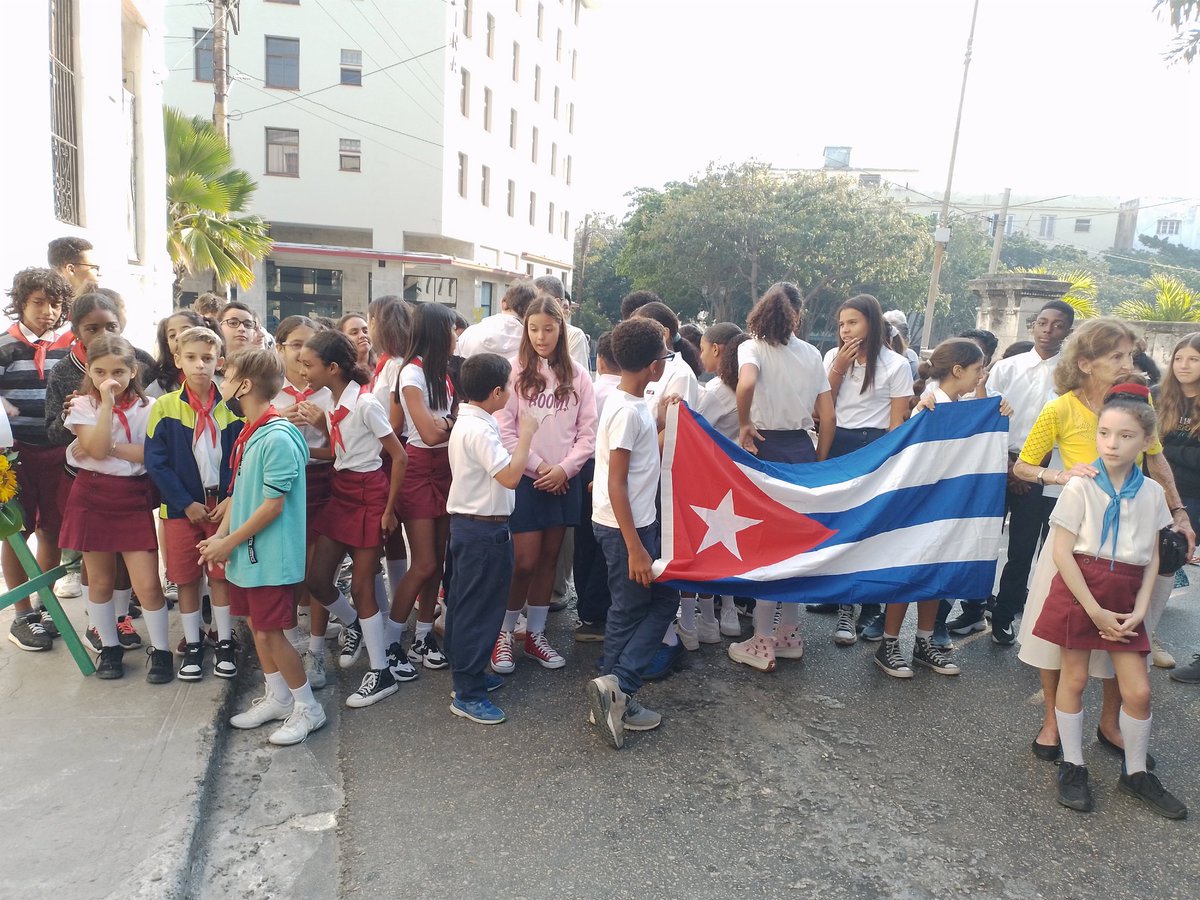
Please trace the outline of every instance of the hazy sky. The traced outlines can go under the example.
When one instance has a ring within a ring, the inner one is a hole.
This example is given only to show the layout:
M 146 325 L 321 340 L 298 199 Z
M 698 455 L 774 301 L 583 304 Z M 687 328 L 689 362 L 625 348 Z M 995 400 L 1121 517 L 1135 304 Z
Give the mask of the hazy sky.
M 909 178 L 914 187 L 939 195 L 944 188 L 972 0 L 601 0 L 584 17 L 588 34 L 581 54 L 578 186 L 584 208 L 620 212 L 628 189 L 687 177 L 710 161 L 735 162 L 753 157 L 783 167 L 820 167 L 824 145 L 852 145 L 852 165 L 919 170 Z M 1173 33 L 1153 12 L 1153 0 L 981 0 L 955 177 L 955 191 L 1045 195 L 1200 197 L 1200 64 L 1167 66 L 1161 56 Z

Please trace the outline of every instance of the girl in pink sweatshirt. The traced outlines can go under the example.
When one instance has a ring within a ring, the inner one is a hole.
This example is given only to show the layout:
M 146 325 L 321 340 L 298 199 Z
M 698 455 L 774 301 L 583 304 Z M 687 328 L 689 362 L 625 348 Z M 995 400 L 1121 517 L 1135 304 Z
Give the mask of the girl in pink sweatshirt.
M 594 455 L 597 420 L 594 392 L 589 376 L 569 355 L 564 314 L 557 300 L 541 294 L 526 310 L 522 340 L 506 407 L 496 413 L 505 446 L 511 450 L 517 445 L 519 414 L 528 409 L 540 422 L 516 496 L 515 508 L 509 522 L 514 548 L 514 568 L 506 616 L 490 662 L 494 671 L 503 675 L 514 671 L 515 629 L 522 608 L 527 606 L 527 630 L 522 651 L 548 669 L 563 668 L 566 660 L 546 641 L 545 628 L 559 551 L 567 528 L 581 525 L 582 491 L 586 488 L 578 477 L 581 467 Z

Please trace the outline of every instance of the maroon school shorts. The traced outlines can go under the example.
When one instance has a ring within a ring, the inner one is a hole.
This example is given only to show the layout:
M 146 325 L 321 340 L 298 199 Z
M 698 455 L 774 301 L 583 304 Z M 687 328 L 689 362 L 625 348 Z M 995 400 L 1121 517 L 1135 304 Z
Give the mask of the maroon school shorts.
M 320 518 L 315 524 L 316 532 L 350 548 L 368 548 L 379 547 L 383 545 L 382 516 L 387 503 L 389 480 L 380 468 L 372 472 L 363 473 L 346 470 L 334 471 L 331 482 L 331 495 Z
M 316 538 L 318 533 L 315 526 L 323 513 L 331 494 L 332 464 L 321 463 L 306 465 L 306 506 L 307 540 L 310 545 Z
M 399 506 L 405 521 L 433 519 L 446 515 L 446 506 L 451 480 L 451 471 L 448 456 L 448 448 L 431 448 L 414 447 L 410 443 L 407 447 L 408 462 L 403 485 L 400 492 Z
M 83 552 L 108 552 L 157 551 L 158 544 L 152 508 L 155 504 L 156 493 L 148 475 L 134 476 L 118 476 L 80 469 L 72 481 L 67 506 L 59 536 L 60 547 Z
M 27 538 L 36 528 L 57 539 L 62 525 L 62 512 L 69 495 L 70 483 L 65 468 L 65 446 L 39 446 L 16 442 L 13 447 L 19 455 L 16 469 L 19 491 L 18 500 L 24 512 L 25 527 L 24 534 Z
M 1077 650 L 1124 651 L 1146 653 L 1151 652 L 1144 623 L 1140 625 L 1127 643 L 1119 643 L 1102 639 L 1094 622 L 1064 583 L 1059 573 L 1053 579 L 1040 616 L 1033 630 L 1034 635 L 1066 649 Z M 1075 559 L 1094 598 L 1101 607 L 1115 613 L 1128 613 L 1133 611 L 1144 573 L 1143 567 L 1075 553 Z
M 282 630 L 294 627 L 296 623 L 295 609 L 296 585 L 266 586 L 243 588 L 229 582 L 230 611 L 233 616 L 249 618 L 253 628 L 262 631 L 271 631 Z

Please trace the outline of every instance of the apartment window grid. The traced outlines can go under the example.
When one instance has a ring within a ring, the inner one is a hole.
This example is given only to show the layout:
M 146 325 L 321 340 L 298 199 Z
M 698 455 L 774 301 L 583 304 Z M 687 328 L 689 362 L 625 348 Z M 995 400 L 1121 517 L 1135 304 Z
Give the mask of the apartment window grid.
M 560 88 L 555 85 L 553 92 L 553 116 L 555 120 L 559 120 L 560 102 Z
M 481 166 L 481 192 L 480 196 L 483 207 L 490 207 L 490 167 L 486 166 Z
M 472 0 L 463 0 L 463 22 L 462 31 L 465 38 L 472 38 L 473 15 Z
M 193 28 L 194 58 L 193 68 L 195 81 L 211 83 L 214 79 L 213 68 L 213 37 L 211 29 Z
M 266 130 L 266 174 L 293 177 L 299 177 L 299 131 L 294 129 L 268 128 Z
M 1039 225 L 1039 237 L 1044 238 L 1053 238 L 1055 230 L 1057 215 L 1041 215 Z
M 464 68 L 460 70 L 461 76 L 460 99 L 460 109 L 463 116 L 469 119 L 470 111 L 470 99 L 471 79 L 470 72 Z
M 341 138 L 339 142 L 339 170 L 349 172 L 361 172 L 361 140 Z
M 468 194 L 467 177 L 468 179 L 468 158 L 466 154 L 460 152 L 458 155 L 458 190 L 460 197 L 466 198 Z
M 507 214 L 510 218 L 515 217 L 515 211 L 516 189 L 515 181 L 510 179 L 507 183 Z
M 577 76 L 577 70 L 578 52 L 574 49 L 571 54 L 571 76 L 572 80 L 575 80 Z
M 542 39 L 544 34 L 544 5 L 540 2 L 537 8 L 536 31 L 538 39 Z
M 552 176 L 557 175 L 558 161 L 558 150 L 557 143 L 552 143 L 550 161 L 550 171 Z
M 534 84 L 533 97 L 535 102 L 541 102 L 541 69 L 540 65 L 535 65 L 534 70 Z
M 531 160 L 535 165 L 538 160 L 539 131 L 537 127 L 533 126 L 531 134 Z
M 271 36 L 265 36 L 265 74 L 264 83 L 266 87 L 289 90 L 299 90 L 299 65 L 300 43 L 299 39 Z
M 483 126 L 485 131 L 492 132 L 492 118 L 493 98 L 492 91 L 489 87 L 484 89 Z
M 510 135 L 509 140 L 511 149 L 517 149 L 518 131 L 518 114 L 516 108 L 510 108 Z
M 575 107 L 573 102 L 568 104 L 568 130 L 569 134 L 574 134 L 575 114 Z
M 1089 233 L 1091 229 L 1091 218 L 1078 218 L 1075 220 L 1074 231 L 1077 233 Z
M 495 18 L 492 14 L 488 14 L 486 21 L 486 54 L 489 59 L 494 59 L 495 45 L 495 33 L 496 27 Z
M 556 211 L 555 204 L 552 200 L 548 205 L 547 229 L 549 234 L 553 235 L 555 230 L 556 217 L 555 213 Z
M 529 224 L 532 226 L 536 226 L 536 212 L 537 196 L 535 192 L 530 192 L 529 199 Z
M 1174 236 L 1180 234 L 1182 222 L 1180 219 L 1175 219 L 1163 218 L 1156 221 L 1156 236 Z
M 564 210 L 562 214 L 562 235 L 563 239 L 569 239 L 569 212 Z
M 74 69 L 74 10 L 72 0 L 50 0 L 50 59 L 52 163 L 55 216 L 60 221 L 81 225 L 79 202 L 79 162 L 76 83 Z
M 362 66 L 362 51 L 355 49 L 342 49 L 340 55 L 340 83 L 346 85 L 361 86 L 363 73 Z
M 577 28 L 580 23 L 582 0 L 574 0 L 574 24 Z
M 512 66 L 512 79 L 514 83 L 519 83 L 520 77 L 520 46 L 518 42 L 513 41 Z
M 572 180 L 572 156 L 567 154 L 565 166 L 565 176 L 566 184 L 570 187 Z
M 1004 232 L 1005 236 L 1011 236 L 1014 232 L 1016 225 L 1016 216 L 1013 214 L 1009 214 L 1005 217 Z M 990 217 L 989 232 L 989 236 L 995 237 L 997 224 L 999 220 L 998 214 L 994 214 Z
M 557 31 L 556 52 L 556 62 L 561 62 L 563 54 L 563 44 L 564 36 L 563 31 L 560 27 Z

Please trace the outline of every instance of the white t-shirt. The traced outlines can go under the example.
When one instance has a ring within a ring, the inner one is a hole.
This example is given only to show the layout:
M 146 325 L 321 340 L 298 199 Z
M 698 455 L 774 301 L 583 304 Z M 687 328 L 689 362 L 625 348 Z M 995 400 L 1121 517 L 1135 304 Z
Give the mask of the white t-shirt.
M 992 368 L 988 378 L 987 387 L 990 394 L 993 390 L 1009 401 L 1012 411 L 1009 421 L 1009 450 L 1019 453 L 1044 405 L 1057 397 L 1054 385 L 1054 371 L 1060 359 L 1061 353 L 1044 360 L 1034 351 L 1030 351 L 997 361 Z
M 146 474 L 145 465 L 110 456 L 100 460 L 90 457 L 80 449 L 78 437 L 66 449 L 66 461 L 77 469 L 83 469 L 103 474 L 126 477 Z M 149 417 L 153 403 L 149 401 L 139 402 L 123 412 L 129 428 L 128 435 L 115 409 L 111 415 L 113 443 L 144 445 Z M 78 426 L 96 426 L 100 403 L 90 395 L 74 397 L 64 425 L 72 434 L 76 434 Z
M 656 519 L 655 501 L 659 483 L 660 465 L 657 427 L 642 399 L 617 389 L 609 397 L 598 425 L 595 473 L 593 483 L 593 522 L 613 528 L 620 527 L 613 512 L 608 487 L 610 452 L 619 449 L 629 450 L 628 494 L 635 527 L 641 528 L 654 523 Z
M 372 390 L 373 394 L 386 412 L 390 409 L 390 397 L 396 386 L 402 363 L 402 359 L 388 358 L 375 380 Z
M 401 403 L 404 414 L 404 433 L 409 446 L 430 449 L 447 446 L 447 441 L 432 447 L 422 440 L 411 415 L 408 398 L 403 389 L 410 387 L 418 388 L 424 401 L 428 405 L 427 381 L 419 356 L 401 369 L 399 378 Z M 431 416 L 436 420 L 450 414 L 452 403 L 448 375 L 447 377 L 447 396 L 448 402 L 445 408 L 430 409 Z
M 483 352 L 493 352 L 505 357 L 511 364 L 516 362 L 524 328 L 522 320 L 515 315 L 508 313 L 500 313 L 488 317 L 466 328 L 458 339 L 457 348 L 458 355 L 465 359 Z
M 706 383 L 700 394 L 696 410 L 708 420 L 718 432 L 734 441 L 738 440 L 739 430 L 736 395 L 719 377 Z
M 487 516 L 510 516 L 515 506 L 515 491 L 504 487 L 494 477 L 510 463 L 511 455 L 502 443 L 500 429 L 494 417 L 478 407 L 465 403 L 460 405 L 459 414 L 448 443 L 448 455 L 452 473 L 452 479 L 447 501 L 447 513 Z
M 585 332 L 581 329 L 568 323 L 567 327 L 568 341 L 568 351 L 573 360 L 586 372 L 590 372 L 590 363 L 588 343 L 588 338 Z
M 1108 536 L 1102 548 L 1100 544 L 1104 514 L 1110 499 L 1092 478 L 1072 477 L 1064 487 L 1050 516 L 1050 523 L 1077 535 L 1074 553 L 1113 559 L 1137 566 L 1148 565 L 1158 541 L 1158 531 L 1172 524 L 1162 487 L 1147 476 L 1134 498 L 1121 501 L 1116 553 L 1112 553 L 1112 534 Z
M 657 422 L 658 409 L 662 399 L 673 394 L 677 394 L 694 409 L 697 405 L 699 394 L 699 384 L 694 372 L 680 353 L 676 352 L 673 358 L 666 362 L 663 376 L 660 380 L 647 384 L 644 393 L 644 401 L 650 413 L 652 421 Z
M 811 430 L 814 424 L 812 413 L 818 395 L 831 390 L 820 353 L 811 345 L 791 335 L 787 344 L 775 345 L 753 338 L 742 343 L 738 348 L 738 366 L 753 365 L 760 371 L 751 408 L 751 422 L 757 430 L 784 431 Z
M 276 396 L 271 403 L 282 415 L 299 401 L 286 388 L 291 388 L 302 394 L 309 389 L 292 384 L 285 379 L 285 386 Z M 329 446 L 328 436 L 318 428 L 306 424 L 297 426 L 310 449 L 323 449 Z M 313 392 L 306 401 L 314 404 L 327 414 L 332 406 L 332 395 L 328 388 Z M 328 464 L 329 460 L 309 458 L 308 465 Z
M 598 421 L 603 414 L 608 399 L 617 388 L 621 380 L 619 375 L 605 374 L 597 374 L 593 385 L 597 410 Z
M 913 380 L 908 359 L 887 347 L 881 347 L 874 369 L 874 378 L 871 389 L 862 393 L 867 368 L 855 362 L 851 364 L 834 399 L 838 427 L 852 429 L 886 429 L 890 427 L 890 406 L 893 399 L 910 399 L 913 395 Z M 826 373 L 831 372 L 838 350 L 832 347 L 825 355 L 824 362 Z
M 335 457 L 334 466 L 336 470 L 366 473 L 375 471 L 382 466 L 381 453 L 381 439 L 393 432 L 386 415 L 373 395 L 352 380 L 344 390 L 337 404 L 325 413 Z M 341 444 L 333 443 L 333 415 L 337 409 L 349 409 L 349 414 L 342 418 L 339 425 Z

